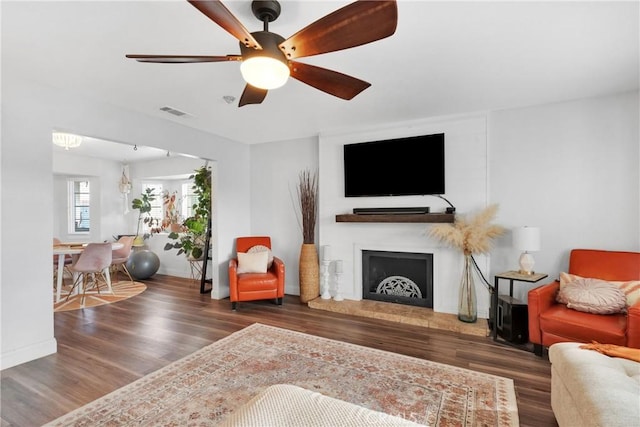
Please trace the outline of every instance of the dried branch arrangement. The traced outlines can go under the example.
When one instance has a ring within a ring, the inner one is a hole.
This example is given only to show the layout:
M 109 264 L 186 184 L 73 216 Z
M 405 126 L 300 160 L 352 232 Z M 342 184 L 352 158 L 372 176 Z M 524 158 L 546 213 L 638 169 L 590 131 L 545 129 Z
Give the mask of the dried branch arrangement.
M 315 240 L 315 230 L 317 215 L 318 181 L 317 172 L 312 172 L 307 169 L 299 173 L 298 195 L 302 220 L 303 244 L 313 244 Z
M 468 217 L 457 215 L 454 224 L 438 224 L 433 226 L 427 234 L 453 247 L 461 250 L 465 255 L 480 254 L 488 253 L 491 249 L 493 239 L 498 237 L 504 233 L 505 229 L 499 225 L 491 224 L 497 213 L 498 205 L 494 204 L 489 206 L 475 215 Z

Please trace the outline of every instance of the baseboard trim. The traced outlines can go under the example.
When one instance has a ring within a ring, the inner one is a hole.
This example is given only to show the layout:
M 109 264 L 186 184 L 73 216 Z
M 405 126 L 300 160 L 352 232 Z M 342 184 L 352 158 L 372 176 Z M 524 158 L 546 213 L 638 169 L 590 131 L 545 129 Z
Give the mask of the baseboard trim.
M 55 338 L 51 338 L 51 339 L 14 350 L 8 351 L 0 354 L 0 371 L 15 366 L 43 357 L 53 354 L 57 352 L 57 342 Z

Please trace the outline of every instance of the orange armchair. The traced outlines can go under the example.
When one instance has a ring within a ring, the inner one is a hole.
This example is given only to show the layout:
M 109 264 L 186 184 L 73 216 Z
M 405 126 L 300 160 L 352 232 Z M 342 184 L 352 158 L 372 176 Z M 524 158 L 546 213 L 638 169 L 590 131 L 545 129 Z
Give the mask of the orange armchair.
M 594 341 L 636 348 L 640 348 L 640 301 L 627 308 L 627 313 L 611 314 L 595 314 L 573 310 L 555 301 L 559 288 L 559 280 L 551 283 L 532 289 L 528 293 L 529 340 L 534 344 L 534 352 L 538 355 L 542 355 L 543 348 L 559 342 L 580 342 L 589 343 Z M 607 281 L 633 281 L 640 280 L 640 253 L 582 249 L 573 249 L 570 254 L 569 269 L 567 273 L 587 278 L 595 278 Z
M 281 306 L 284 295 L 285 266 L 281 259 L 274 257 L 270 267 L 266 268 L 266 272 L 238 272 L 239 263 L 238 256 L 232 259 L 228 263 L 230 294 L 230 298 L 232 305 L 232 310 L 236 310 L 237 302 L 244 301 L 250 301 L 268 299 L 274 299 L 277 304 Z M 270 237 L 264 236 L 253 236 L 249 237 L 238 237 L 236 240 L 236 252 L 245 254 L 251 250 L 251 248 L 263 246 L 271 250 L 271 241 Z

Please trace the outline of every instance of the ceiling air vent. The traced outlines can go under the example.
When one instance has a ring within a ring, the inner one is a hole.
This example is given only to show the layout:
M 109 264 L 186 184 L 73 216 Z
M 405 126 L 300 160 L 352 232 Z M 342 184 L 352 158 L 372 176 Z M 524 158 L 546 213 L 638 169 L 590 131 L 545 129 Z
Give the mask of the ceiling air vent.
M 165 107 L 161 107 L 160 110 L 179 117 L 186 116 L 190 115 L 189 114 L 185 112 L 179 110 L 168 106 L 163 106 Z

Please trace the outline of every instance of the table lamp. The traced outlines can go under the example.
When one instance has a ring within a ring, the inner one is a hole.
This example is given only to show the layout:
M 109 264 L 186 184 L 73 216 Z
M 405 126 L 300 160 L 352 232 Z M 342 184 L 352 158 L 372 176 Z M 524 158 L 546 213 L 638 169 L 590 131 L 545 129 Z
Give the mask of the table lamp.
M 540 250 L 540 229 L 537 227 L 522 226 L 513 230 L 513 246 L 519 250 L 523 251 L 519 259 L 519 273 L 522 274 L 530 275 L 534 274 L 533 267 L 535 263 L 534 259 L 530 252 L 534 252 Z

